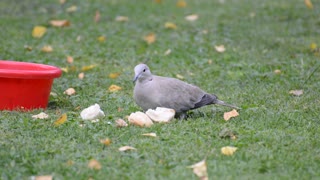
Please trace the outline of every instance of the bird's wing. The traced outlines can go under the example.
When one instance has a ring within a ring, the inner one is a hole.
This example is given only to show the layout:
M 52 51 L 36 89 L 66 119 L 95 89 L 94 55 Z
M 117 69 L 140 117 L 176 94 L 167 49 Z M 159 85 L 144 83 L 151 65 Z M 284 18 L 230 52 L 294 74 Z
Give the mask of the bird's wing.
M 160 106 L 175 109 L 177 113 L 182 112 L 184 112 L 195 108 L 195 106 L 202 98 L 206 93 L 196 86 L 186 83 L 177 79 L 171 78 L 162 77 L 158 76 L 154 76 L 154 81 L 152 82 L 156 85 L 153 86 L 156 87 L 154 96 L 158 97 L 157 100 L 157 104 Z

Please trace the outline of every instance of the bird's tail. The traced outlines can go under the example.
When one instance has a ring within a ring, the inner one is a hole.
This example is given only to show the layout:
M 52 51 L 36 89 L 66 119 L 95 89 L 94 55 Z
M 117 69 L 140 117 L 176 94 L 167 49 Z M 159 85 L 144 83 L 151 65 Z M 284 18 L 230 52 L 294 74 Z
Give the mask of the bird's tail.
M 225 102 L 218 99 L 216 99 L 214 103 L 216 104 L 225 106 L 230 107 L 236 109 L 242 109 L 238 107 L 237 106 L 225 103 Z

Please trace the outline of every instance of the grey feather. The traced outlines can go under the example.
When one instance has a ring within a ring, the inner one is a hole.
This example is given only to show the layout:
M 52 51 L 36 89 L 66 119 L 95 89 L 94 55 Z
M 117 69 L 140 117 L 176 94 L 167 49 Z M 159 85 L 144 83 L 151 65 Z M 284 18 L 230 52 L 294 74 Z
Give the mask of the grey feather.
M 134 82 L 135 82 L 134 93 L 134 98 L 136 103 L 145 111 L 149 109 L 154 109 L 157 107 L 162 107 L 171 108 L 175 110 L 177 114 L 183 114 L 188 111 L 194 109 L 202 107 L 208 105 L 213 104 L 217 104 L 239 109 L 236 106 L 230 105 L 218 99 L 215 95 L 207 93 L 198 87 L 174 78 L 164 77 L 153 75 L 152 74 L 148 66 L 144 64 L 139 64 L 134 69 L 135 73 Z

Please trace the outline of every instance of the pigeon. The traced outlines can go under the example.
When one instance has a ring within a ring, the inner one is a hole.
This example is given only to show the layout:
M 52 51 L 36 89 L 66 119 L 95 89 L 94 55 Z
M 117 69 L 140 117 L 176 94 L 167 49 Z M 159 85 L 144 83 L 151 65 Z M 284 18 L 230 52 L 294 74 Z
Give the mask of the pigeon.
M 135 75 L 133 81 L 135 83 L 134 92 L 134 99 L 137 105 L 141 107 L 145 112 L 149 109 L 155 109 L 158 107 L 162 107 L 174 109 L 176 112 L 176 117 L 185 118 L 187 111 L 199 108 L 207 105 L 216 104 L 226 106 L 237 109 L 241 109 L 233 105 L 228 104 L 223 101 L 219 100 L 217 96 L 213 94 L 209 94 L 198 87 L 175 78 L 166 77 L 158 76 L 152 74 L 149 68 L 146 64 L 138 64 L 134 69 Z

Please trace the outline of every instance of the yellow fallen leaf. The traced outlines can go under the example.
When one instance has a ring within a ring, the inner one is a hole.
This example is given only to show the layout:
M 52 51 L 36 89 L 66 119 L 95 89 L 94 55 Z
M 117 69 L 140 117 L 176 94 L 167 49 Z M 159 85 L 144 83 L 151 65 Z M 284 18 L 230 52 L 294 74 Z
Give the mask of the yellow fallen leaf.
M 149 45 L 155 42 L 156 40 L 156 35 L 153 33 L 149 33 L 149 34 L 143 37 L 144 41 L 148 43 L 146 44 L 150 44 Z
M 201 161 L 193 165 L 189 166 L 189 168 L 192 168 L 194 173 L 195 174 L 202 180 L 208 180 L 208 176 L 207 169 L 206 161 L 204 160 Z
M 184 18 L 188 21 L 195 21 L 200 17 L 196 14 L 192 14 L 187 16 Z
M 66 165 L 71 166 L 74 164 L 74 161 L 70 160 L 69 159 L 66 163 Z
M 208 64 L 212 64 L 212 60 L 210 58 L 208 61 Z
M 78 74 L 78 78 L 81 79 L 83 79 L 85 75 L 82 71 L 81 73 Z
M 301 96 L 303 94 L 303 90 L 291 90 L 290 89 L 289 94 L 291 94 L 295 96 Z
M 226 50 L 224 45 L 217 45 L 219 46 L 215 46 L 215 50 L 218 52 L 223 53 L 221 52 L 225 52 L 225 50 Z
M 304 0 L 305 4 L 309 9 L 313 9 L 313 5 L 311 1 L 312 0 Z
M 176 77 L 179 79 L 184 79 L 184 77 L 182 75 L 178 74 L 176 74 Z
M 60 4 L 64 4 L 66 1 L 67 0 L 59 0 Z
M 108 78 L 115 79 L 120 76 L 120 73 L 116 72 L 117 73 L 111 73 L 107 76 L 110 77 Z
M 68 89 L 64 91 L 64 95 L 65 94 L 70 96 L 75 94 L 76 92 L 74 88 L 68 88 Z
M 275 72 L 274 73 L 278 75 L 281 74 L 281 70 L 277 69 L 273 71 Z
M 66 9 L 66 12 L 70 13 L 73 12 L 77 11 L 77 6 L 73 5 L 74 6 L 70 6 L 70 7 Z
M 91 159 L 88 164 L 88 167 L 91 169 L 100 170 L 102 167 L 99 161 L 95 160 L 96 159 Z
M 122 89 L 121 87 L 113 84 L 108 88 L 109 93 L 110 92 L 116 92 Z
M 53 178 L 53 176 L 51 175 L 44 175 L 42 176 L 35 176 L 35 178 L 33 179 L 38 180 L 52 180 Z
M 130 150 L 136 150 L 136 148 L 129 146 L 123 146 L 118 149 L 118 150 L 122 152 L 123 152 Z
M 313 51 L 317 49 L 317 44 L 315 43 L 311 43 L 310 45 L 310 49 Z
M 129 21 L 129 18 L 126 16 L 117 16 L 115 19 L 115 21 L 120 22 L 124 22 Z
M 157 137 L 156 133 L 146 133 L 142 134 L 143 136 L 156 137 Z
M 42 47 L 41 51 L 44 52 L 49 53 L 53 52 L 53 50 L 52 46 L 48 45 L 46 45 Z
M 230 118 L 238 116 L 239 114 L 235 109 L 231 110 L 233 111 L 225 112 L 223 118 L 224 116 L 224 120 L 228 121 Z
M 100 42 L 105 42 L 106 41 L 106 37 L 102 35 L 103 36 L 100 36 L 96 39 Z
M 228 146 L 224 147 L 221 148 L 221 153 L 224 155 L 230 156 L 234 154 L 237 149 L 236 147 Z
M 57 27 L 63 27 L 70 26 L 70 22 L 67 20 L 51 20 L 50 23 L 52 26 Z
M 92 69 L 96 67 L 98 65 L 94 64 L 91 64 L 93 65 L 84 66 L 80 69 L 83 71 L 87 71 Z
M 108 146 L 111 144 L 111 140 L 108 138 L 104 139 L 101 139 L 100 142 L 105 145 Z
M 101 16 L 99 11 L 96 11 L 95 14 L 94 20 L 97 24 L 100 20 L 100 18 Z
M 183 0 L 178 0 L 176 4 L 177 7 L 183 8 L 187 6 L 187 3 Z
M 32 118 L 35 119 L 46 119 L 50 116 L 43 112 L 40 113 L 36 115 L 33 115 Z
M 175 24 L 171 22 L 166 22 L 164 26 L 166 27 L 164 28 L 171 29 L 177 29 L 177 28 L 176 24 Z
M 63 67 L 61 68 L 60 68 L 63 72 L 68 73 L 69 72 L 69 68 L 67 67 Z
M 34 38 L 41 38 L 46 32 L 46 27 L 42 26 L 36 26 L 33 28 L 32 35 Z
M 28 51 L 32 51 L 33 50 L 32 46 L 26 45 L 23 47 Z
M 67 121 L 67 114 L 65 113 L 61 115 L 54 123 L 55 126 L 59 126 Z

